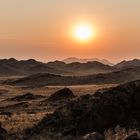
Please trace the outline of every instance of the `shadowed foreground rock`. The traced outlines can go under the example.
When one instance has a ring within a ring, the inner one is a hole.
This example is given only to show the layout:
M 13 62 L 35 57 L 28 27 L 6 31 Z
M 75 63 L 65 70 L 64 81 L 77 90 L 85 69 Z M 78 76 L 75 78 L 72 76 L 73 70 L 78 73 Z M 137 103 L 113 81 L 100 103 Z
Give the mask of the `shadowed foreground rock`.
M 0 140 L 9 140 L 9 135 L 5 129 L 3 127 L 2 129 L 2 124 L 0 122 Z
M 98 92 L 92 96 L 90 95 L 86 96 L 82 96 L 77 99 L 73 100 L 69 102 L 64 106 L 56 110 L 52 115 L 46 116 L 46 117 L 42 119 L 42 121 L 38 123 L 38 125 L 33 127 L 32 129 L 28 130 L 28 135 L 32 136 L 33 135 L 37 134 L 42 135 L 48 132 L 58 133 L 64 136 L 71 135 L 84 135 L 88 133 L 95 132 L 102 132 L 119 124 L 120 126 L 134 128 L 139 128 L 140 124 L 140 80 L 132 82 L 126 84 L 115 87 L 108 90 L 102 93 Z

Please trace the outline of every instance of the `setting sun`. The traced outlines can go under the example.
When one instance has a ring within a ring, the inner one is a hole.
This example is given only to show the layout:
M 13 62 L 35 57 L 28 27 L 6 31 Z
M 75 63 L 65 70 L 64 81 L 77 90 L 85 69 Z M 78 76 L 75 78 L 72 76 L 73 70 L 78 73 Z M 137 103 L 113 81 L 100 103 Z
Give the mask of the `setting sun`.
M 81 42 L 87 42 L 91 40 L 95 35 L 95 29 L 93 29 L 93 27 L 91 25 L 87 24 L 78 24 L 74 27 L 73 31 L 73 35 L 75 39 Z

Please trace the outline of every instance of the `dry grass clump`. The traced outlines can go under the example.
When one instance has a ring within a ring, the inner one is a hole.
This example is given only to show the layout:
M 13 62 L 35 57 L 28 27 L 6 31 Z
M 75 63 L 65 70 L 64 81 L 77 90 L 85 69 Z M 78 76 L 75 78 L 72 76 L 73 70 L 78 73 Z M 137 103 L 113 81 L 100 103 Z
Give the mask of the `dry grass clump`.
M 40 112 L 33 114 L 29 114 L 25 112 L 17 114 L 10 115 L 12 116 L 0 115 L 0 122 L 2 122 L 3 127 L 10 133 L 22 133 L 23 131 L 24 130 L 29 127 L 32 127 L 33 125 L 38 123 L 46 114 L 45 112 Z
M 131 135 L 136 134 L 139 136 L 140 136 L 140 132 L 135 129 L 131 129 L 127 130 L 124 128 L 120 128 L 122 127 L 118 126 L 113 130 L 110 129 L 104 132 L 105 138 L 105 140 L 123 140 L 127 137 Z

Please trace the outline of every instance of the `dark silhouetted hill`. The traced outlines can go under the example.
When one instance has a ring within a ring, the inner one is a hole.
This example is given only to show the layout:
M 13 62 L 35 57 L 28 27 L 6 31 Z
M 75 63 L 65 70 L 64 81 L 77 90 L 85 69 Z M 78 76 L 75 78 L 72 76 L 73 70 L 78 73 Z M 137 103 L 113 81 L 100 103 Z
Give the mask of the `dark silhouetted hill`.
M 0 76 L 8 76 L 19 75 L 23 75 L 30 74 L 30 67 L 32 67 L 42 62 L 37 62 L 36 60 L 32 59 L 27 60 L 23 60 L 19 61 L 13 58 L 9 58 L 11 59 L 1 59 L 0 62 Z
M 126 61 L 125 60 L 115 65 L 114 67 L 119 68 L 125 68 L 128 67 L 126 68 L 130 67 L 128 68 L 133 67 L 135 67 L 140 66 L 140 60 L 138 59 L 132 59 L 134 60 Z

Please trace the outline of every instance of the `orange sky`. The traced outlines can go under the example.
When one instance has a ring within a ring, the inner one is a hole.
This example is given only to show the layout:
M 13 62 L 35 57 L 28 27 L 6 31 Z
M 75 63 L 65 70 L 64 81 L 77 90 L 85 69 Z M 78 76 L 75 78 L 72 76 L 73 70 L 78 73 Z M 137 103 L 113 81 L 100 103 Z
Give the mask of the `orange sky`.
M 140 7 L 140 0 L 115 0 L 117 1 L 109 0 L 44 0 L 26 0 L 22 1 L 16 0 L 1 0 L 0 3 L 0 54 L 1 58 L 5 58 L 14 57 L 18 59 L 23 59 L 34 58 L 42 61 L 46 61 L 58 59 L 60 60 L 67 57 L 93 58 L 97 57 L 103 59 L 103 58 L 108 59 L 113 62 L 119 61 L 123 59 L 127 59 L 140 58 Z M 75 24 L 82 22 L 82 21 L 86 22 L 93 26 L 96 30 L 97 34 L 95 38 L 89 42 L 82 44 L 76 41 L 69 35 L 71 30 Z

